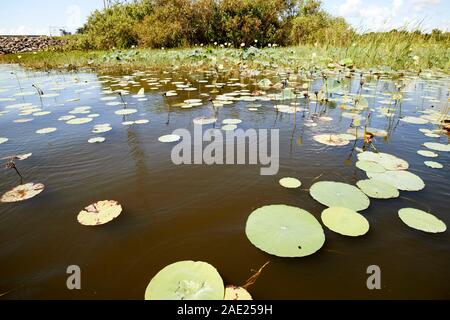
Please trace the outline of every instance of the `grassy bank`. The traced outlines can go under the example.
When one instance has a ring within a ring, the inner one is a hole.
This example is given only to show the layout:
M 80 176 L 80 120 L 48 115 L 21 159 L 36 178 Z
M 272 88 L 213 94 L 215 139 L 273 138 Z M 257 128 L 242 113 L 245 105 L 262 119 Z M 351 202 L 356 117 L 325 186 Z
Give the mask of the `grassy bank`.
M 114 71 L 140 69 L 150 69 L 174 67 L 183 69 L 230 68 L 280 68 L 305 69 L 331 67 L 336 64 L 351 66 L 357 69 L 376 70 L 413 70 L 438 69 L 447 73 L 450 71 L 450 48 L 446 43 L 434 44 L 416 44 L 391 41 L 387 43 L 372 41 L 367 43 L 354 43 L 348 47 L 315 46 L 311 45 L 281 48 L 268 48 L 260 49 L 252 47 L 244 49 L 205 48 L 201 47 L 165 50 L 161 49 L 140 49 L 108 51 L 52 51 L 32 53 L 12 54 L 0 56 L 0 63 L 17 63 L 33 69 L 76 69 L 88 67 L 100 71 Z

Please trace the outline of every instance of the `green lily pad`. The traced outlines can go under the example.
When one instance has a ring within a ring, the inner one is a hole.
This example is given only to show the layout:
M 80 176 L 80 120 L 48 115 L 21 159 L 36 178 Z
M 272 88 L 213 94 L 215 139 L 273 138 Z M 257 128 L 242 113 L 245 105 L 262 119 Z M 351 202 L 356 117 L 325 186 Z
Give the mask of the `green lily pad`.
M 225 289 L 225 295 L 224 300 L 253 300 L 252 297 L 248 291 L 244 288 L 236 286 L 230 285 L 232 286 L 227 286 Z
M 295 178 L 287 177 L 279 180 L 280 185 L 286 188 L 299 188 L 301 185 L 301 181 Z
M 170 134 L 172 135 L 167 135 L 161 136 L 158 140 L 161 142 L 166 143 L 170 143 L 179 141 L 182 138 L 178 135 Z
M 407 191 L 417 191 L 422 190 L 425 186 L 424 181 L 418 176 L 410 172 L 406 171 L 387 171 L 383 173 L 367 173 L 367 176 L 372 179 L 378 180 L 384 182 L 393 186 L 400 190 Z
M 322 144 L 323 144 L 331 146 L 343 146 L 347 145 L 351 141 L 342 138 L 341 136 L 334 134 L 322 134 L 320 135 L 316 135 L 312 138 L 316 141 Z
M 399 120 L 405 122 L 412 124 L 427 124 L 429 121 L 425 119 L 417 117 L 409 116 L 407 116 Z
M 360 169 L 364 171 L 369 172 L 381 173 L 386 171 L 386 169 L 381 165 L 377 163 L 372 161 L 360 160 L 361 161 L 357 161 L 355 165 Z
M 372 198 L 383 199 L 397 198 L 399 196 L 399 192 L 397 188 L 380 180 L 368 179 L 364 180 L 357 181 L 357 186 L 368 196 Z
M 424 164 L 429 167 L 432 168 L 439 169 L 443 168 L 443 165 L 441 163 L 433 161 L 425 161 Z
M 246 226 L 246 234 L 251 243 L 261 250 L 273 255 L 281 257 L 301 257 L 311 255 L 320 249 L 323 245 L 325 241 L 325 237 L 322 226 L 313 215 L 306 211 L 296 207 L 284 205 L 270 205 L 259 208 L 252 212 L 247 221 Z
M 331 207 L 322 211 L 321 217 L 322 221 L 326 227 L 335 232 L 347 236 L 352 236 L 354 237 L 363 235 L 367 233 L 369 229 L 369 223 L 366 218 L 357 212 L 353 210 L 347 208 L 337 207 Z
M 225 290 L 222 278 L 214 267 L 206 262 L 181 261 L 169 265 L 164 268 L 155 275 L 147 286 L 145 293 L 145 300 L 223 300 Z
M 359 189 L 355 186 L 339 182 L 325 181 L 321 181 L 314 184 L 310 189 L 311 196 L 317 201 L 328 207 L 344 207 L 358 211 L 368 208 L 370 204 L 369 198 Z
M 426 157 L 438 157 L 438 154 L 434 152 L 425 150 L 418 150 L 417 152 L 418 154 L 423 156 Z
M 418 209 L 412 208 L 403 208 L 398 211 L 398 214 L 401 220 L 407 225 L 412 228 L 426 232 L 433 233 L 440 233 L 446 231 L 446 227 L 445 223 L 433 215 L 424 211 Z
M 450 151 L 450 144 L 444 144 L 432 142 L 427 142 L 423 144 L 426 147 L 432 150 L 439 151 L 446 151 L 446 152 Z
M 387 170 L 406 170 L 409 166 L 408 162 L 393 155 L 385 153 L 376 153 L 367 151 L 362 153 L 358 154 L 358 160 L 363 161 L 370 161 L 375 162 L 381 165 Z

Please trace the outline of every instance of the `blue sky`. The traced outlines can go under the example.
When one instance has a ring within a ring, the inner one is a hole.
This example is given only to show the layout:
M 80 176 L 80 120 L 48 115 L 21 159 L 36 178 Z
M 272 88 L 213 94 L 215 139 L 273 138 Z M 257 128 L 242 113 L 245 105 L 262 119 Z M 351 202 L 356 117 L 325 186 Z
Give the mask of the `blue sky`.
M 416 27 L 420 24 L 421 29 L 428 31 L 434 28 L 450 31 L 450 0 L 324 0 L 323 3 L 326 10 L 334 15 L 342 16 L 360 31 L 381 30 L 387 30 L 404 26 Z M 92 10 L 102 8 L 103 0 L 18 0 L 12 1 L 4 1 L 0 6 L 0 34 L 48 34 L 56 31 L 62 26 L 71 32 L 82 25 Z

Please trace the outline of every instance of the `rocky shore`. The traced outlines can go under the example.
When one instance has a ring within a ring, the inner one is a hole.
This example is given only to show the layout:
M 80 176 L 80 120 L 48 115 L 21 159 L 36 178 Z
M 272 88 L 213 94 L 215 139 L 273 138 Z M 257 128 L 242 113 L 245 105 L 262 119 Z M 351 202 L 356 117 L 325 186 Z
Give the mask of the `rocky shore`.
M 42 51 L 50 47 L 64 45 L 66 41 L 46 36 L 0 36 L 0 54 L 17 53 L 27 52 Z

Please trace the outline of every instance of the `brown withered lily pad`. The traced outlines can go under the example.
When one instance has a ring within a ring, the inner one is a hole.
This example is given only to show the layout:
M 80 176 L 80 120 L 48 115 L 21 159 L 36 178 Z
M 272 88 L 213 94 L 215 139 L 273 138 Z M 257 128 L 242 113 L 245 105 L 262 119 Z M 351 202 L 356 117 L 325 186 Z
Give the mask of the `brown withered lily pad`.
M 44 184 L 38 183 L 29 183 L 17 186 L 4 194 L 2 196 L 0 199 L 0 202 L 4 203 L 8 203 L 24 201 L 34 197 L 42 192 L 45 188 Z
M 87 226 L 94 226 L 103 225 L 110 222 L 116 218 L 120 215 L 122 211 L 122 207 L 117 201 L 111 200 L 107 200 L 103 201 L 99 201 L 84 208 L 78 215 L 77 219 L 80 224 Z

